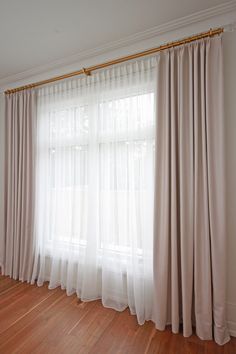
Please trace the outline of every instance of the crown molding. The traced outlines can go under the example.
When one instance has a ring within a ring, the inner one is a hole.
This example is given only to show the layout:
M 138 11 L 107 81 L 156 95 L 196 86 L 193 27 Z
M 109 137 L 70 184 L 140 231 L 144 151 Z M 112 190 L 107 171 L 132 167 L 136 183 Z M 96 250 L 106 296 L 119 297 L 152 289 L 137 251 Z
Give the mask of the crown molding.
M 36 75 L 43 74 L 51 70 L 57 69 L 74 64 L 81 61 L 121 48 L 126 47 L 135 43 L 159 36 L 166 33 L 183 28 L 201 21 L 207 20 L 214 17 L 235 11 L 236 11 L 236 1 L 234 0 L 191 14 L 177 19 L 151 28 L 145 31 L 139 32 L 116 41 L 110 42 L 104 45 L 88 50 L 79 52 L 71 56 L 65 57 L 41 66 L 12 75 L 0 79 L 0 87 L 3 87 L 9 84 L 30 78 Z

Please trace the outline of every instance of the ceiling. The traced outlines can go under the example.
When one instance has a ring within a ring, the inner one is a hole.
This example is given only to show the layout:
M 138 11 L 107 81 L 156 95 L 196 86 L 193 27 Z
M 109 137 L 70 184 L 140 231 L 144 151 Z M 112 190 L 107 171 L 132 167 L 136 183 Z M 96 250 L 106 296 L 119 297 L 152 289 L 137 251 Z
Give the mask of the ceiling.
M 26 71 L 84 51 L 89 50 L 126 37 L 133 34 L 187 15 L 221 4 L 223 0 L 105 0 L 0 0 L 0 79 Z

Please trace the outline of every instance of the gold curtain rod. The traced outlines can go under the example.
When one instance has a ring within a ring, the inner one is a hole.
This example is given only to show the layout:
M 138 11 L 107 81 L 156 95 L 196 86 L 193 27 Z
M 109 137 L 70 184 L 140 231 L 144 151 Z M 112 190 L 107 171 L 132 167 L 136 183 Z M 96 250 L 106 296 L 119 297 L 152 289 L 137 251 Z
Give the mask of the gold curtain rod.
M 167 49 L 175 47 L 205 38 L 214 36 L 222 33 L 225 30 L 222 28 L 218 28 L 216 29 L 210 29 L 209 31 L 205 32 L 180 40 L 168 43 L 155 48 L 149 49 L 141 52 L 116 59 L 86 68 L 66 74 L 37 82 L 23 86 L 11 89 L 6 90 L 4 94 L 10 94 L 18 92 L 24 90 L 31 89 L 37 87 L 54 82 L 62 80 L 83 74 L 90 76 L 92 71 L 93 71 L 107 67 L 127 61 L 131 60 L 156 53 Z

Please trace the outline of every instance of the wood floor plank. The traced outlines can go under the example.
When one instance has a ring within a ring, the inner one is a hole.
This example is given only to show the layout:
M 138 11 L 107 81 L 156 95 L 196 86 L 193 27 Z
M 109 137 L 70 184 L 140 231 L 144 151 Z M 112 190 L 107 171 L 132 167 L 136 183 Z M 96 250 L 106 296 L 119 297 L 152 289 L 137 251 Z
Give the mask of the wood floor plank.
M 4 305 L 0 307 L 0 321 L 1 325 L 0 329 L 0 333 L 4 332 L 9 326 L 18 321 L 31 311 L 35 307 L 42 301 L 50 295 L 48 291 L 45 287 L 38 288 L 31 286 L 26 286 L 25 290 L 21 296 L 16 297 L 15 299 L 13 295 Z
M 116 353 L 126 353 L 130 352 L 131 345 L 137 354 L 140 349 L 137 342 L 136 348 L 134 345 L 134 338 L 136 337 L 140 327 L 135 316 L 130 315 L 129 311 L 126 310 L 120 313 L 118 312 L 109 326 L 109 327 L 102 335 L 96 343 L 94 347 L 88 352 L 91 354 L 101 354 L 106 353 L 111 354 Z M 143 353 L 147 344 L 148 338 L 144 338 Z
M 21 317 L 18 321 L 12 322 L 9 326 L 4 332 L 0 334 L 0 354 L 4 347 L 4 345 L 7 349 L 11 342 L 16 345 L 17 339 L 17 335 L 20 343 L 25 337 L 29 337 L 28 328 L 31 327 L 31 330 L 34 331 L 34 326 L 37 321 L 38 317 L 42 315 L 44 311 L 47 312 L 53 304 L 63 298 L 65 296 L 59 291 L 52 291 L 49 295 L 39 302 L 38 306 L 36 306 L 26 313 L 24 317 Z M 43 325 L 43 322 L 40 323 Z
M 59 291 L 54 291 L 54 295 L 51 295 L 46 298 L 42 299 L 39 305 L 31 309 L 22 319 L 16 323 L 17 327 L 16 331 L 14 323 L 8 332 L 8 340 L 5 346 L 0 344 L 0 350 L 5 350 L 8 348 L 14 348 L 16 345 L 19 351 L 19 352 L 23 353 L 28 350 L 26 347 L 28 346 L 28 348 L 34 350 L 38 344 L 42 341 L 45 335 L 49 333 L 48 330 L 53 328 L 50 328 L 50 323 L 57 320 L 58 314 L 58 310 L 60 314 L 60 308 L 64 306 L 64 303 L 68 302 L 68 299 L 63 292 Z M 24 320 L 24 325 L 20 327 L 17 325 Z M 12 337 L 11 332 L 15 330 L 15 333 Z M 25 348 L 24 350 L 20 348 Z M 50 291 L 47 292 L 50 294 Z
M 162 354 L 171 353 L 170 350 L 170 342 L 173 335 L 168 327 L 165 331 L 156 331 L 156 332 L 152 339 L 147 352 L 149 353 L 147 354 Z
M 201 341 L 194 333 L 190 338 L 185 338 L 181 334 L 172 334 L 170 326 L 164 331 L 157 331 L 152 322 L 148 321 L 142 326 L 138 325 L 136 316 L 131 315 L 127 308 L 124 312 L 119 312 L 103 307 L 101 301 L 82 302 L 74 295 L 68 297 L 65 292 L 59 288 L 52 290 L 48 290 L 48 283 L 41 287 L 19 282 L 0 275 L 0 354 L 104 354 L 236 354 L 236 338 L 232 338 L 230 342 L 223 346 L 219 346 L 213 341 Z
M 72 322 L 70 315 L 70 320 L 66 327 L 61 325 L 54 329 L 57 334 L 61 334 L 63 329 L 63 335 L 57 336 L 49 336 L 45 339 L 49 344 L 54 346 L 55 353 L 65 353 L 69 352 L 70 354 L 77 353 L 88 353 L 93 346 L 97 341 L 102 333 L 104 332 L 111 322 L 116 315 L 116 312 L 113 310 L 105 311 L 105 313 L 100 301 L 96 301 L 89 303 L 81 303 L 78 307 L 82 306 L 83 312 L 83 316 L 79 316 L 75 309 L 73 312 L 77 318 L 75 322 L 72 318 Z M 39 352 L 42 350 L 39 348 Z
M 18 283 L 16 283 L 16 281 L 8 277 L 2 277 L 1 275 L 0 280 L 0 294 L 1 294 L 6 290 L 11 289 L 9 288 L 14 287 L 18 285 Z
M 146 321 L 142 326 L 138 326 L 138 328 L 135 334 L 131 339 L 130 341 L 130 345 L 128 347 L 127 354 L 130 354 L 135 353 L 140 354 L 147 353 L 152 339 L 156 332 L 154 324 L 150 321 Z

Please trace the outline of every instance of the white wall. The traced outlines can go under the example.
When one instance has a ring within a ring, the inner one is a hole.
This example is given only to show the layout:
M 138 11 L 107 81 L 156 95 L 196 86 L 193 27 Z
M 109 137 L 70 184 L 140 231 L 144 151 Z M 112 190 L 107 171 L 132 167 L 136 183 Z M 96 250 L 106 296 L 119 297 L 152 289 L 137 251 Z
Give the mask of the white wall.
M 4 158 L 4 94 L 0 94 L 0 265 L 1 265 L 3 258 L 2 260 L 3 248 L 3 220 L 3 216 L 4 210 L 3 206 L 4 186 Z
M 236 32 L 232 32 L 224 34 L 224 62 L 225 84 L 225 122 L 226 132 L 225 130 L 226 138 L 226 186 L 227 190 L 226 199 L 226 221 L 228 245 L 227 270 L 227 304 L 228 312 L 227 317 L 232 334 L 236 335 Z
M 227 193 L 226 203 L 227 211 L 227 233 L 228 247 L 227 270 L 227 318 L 232 336 L 236 336 L 236 32 L 224 33 L 224 58 L 225 80 L 225 99 L 226 153 L 226 171 Z M 4 116 L 3 111 L 4 99 L 3 94 L 0 94 L 0 234 L 1 232 L 3 213 L 3 177 L 4 167 L 3 163 L 4 143 Z M 153 47 L 155 41 L 157 46 L 159 41 L 166 42 L 161 36 L 158 41 L 154 39 L 152 43 L 147 41 L 146 45 L 139 47 L 137 44 L 133 50 L 131 46 L 130 52 L 134 52 L 145 48 Z M 193 29 L 193 34 L 210 27 L 208 22 L 207 27 L 201 29 L 199 25 Z M 185 34 L 176 33 L 171 35 L 170 39 L 178 38 L 182 38 Z M 128 53 L 121 50 L 119 52 L 115 51 L 113 56 L 116 57 Z M 52 76 L 52 73 L 43 75 L 40 79 Z M 92 65 L 91 61 L 89 61 L 83 66 Z M 0 263 L 1 261 L 1 250 L 2 248 L 0 243 Z M 93 58 L 94 63 L 101 61 Z M 35 81 L 31 77 L 28 82 Z M 64 67 L 61 72 L 67 72 Z M 19 83 L 15 83 L 12 87 L 19 85 Z M 112 56 L 108 53 L 107 58 Z M 78 65 L 79 69 L 82 65 Z

